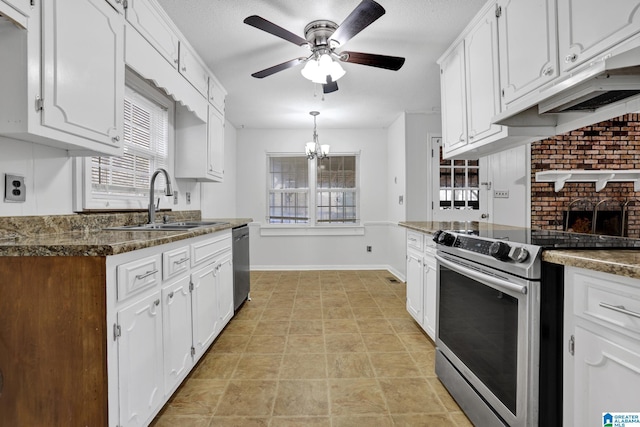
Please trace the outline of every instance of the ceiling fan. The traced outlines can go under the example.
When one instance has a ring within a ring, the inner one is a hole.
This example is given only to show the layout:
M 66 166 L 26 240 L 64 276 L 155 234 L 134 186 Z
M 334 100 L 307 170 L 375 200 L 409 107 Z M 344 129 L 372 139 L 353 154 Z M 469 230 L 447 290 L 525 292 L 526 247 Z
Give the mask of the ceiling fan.
M 329 93 L 338 90 L 337 79 L 344 75 L 344 70 L 333 60 L 364 65 L 396 71 L 400 69 L 405 62 L 405 58 L 400 57 L 348 51 L 335 52 L 339 48 L 385 13 L 385 9 L 379 4 L 372 0 L 363 0 L 340 25 L 328 20 L 319 20 L 313 21 L 306 26 L 304 31 L 305 39 L 257 15 L 248 16 L 243 22 L 247 24 L 302 47 L 308 48 L 311 52 L 310 56 L 297 58 L 268 68 L 251 75 L 257 78 L 263 78 L 292 67 L 302 63 L 306 63 L 302 73 L 307 79 L 323 84 L 323 93 Z

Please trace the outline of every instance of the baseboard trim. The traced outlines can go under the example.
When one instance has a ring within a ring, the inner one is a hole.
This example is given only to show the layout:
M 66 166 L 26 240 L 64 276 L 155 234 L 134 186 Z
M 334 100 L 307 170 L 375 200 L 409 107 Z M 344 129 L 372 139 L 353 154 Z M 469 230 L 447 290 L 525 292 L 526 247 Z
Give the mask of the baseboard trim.
M 403 282 L 407 279 L 395 269 L 388 265 L 251 265 L 251 271 L 297 271 L 295 270 L 306 271 L 320 270 L 331 271 L 337 271 L 341 270 L 345 271 L 360 270 L 383 270 L 387 271 Z

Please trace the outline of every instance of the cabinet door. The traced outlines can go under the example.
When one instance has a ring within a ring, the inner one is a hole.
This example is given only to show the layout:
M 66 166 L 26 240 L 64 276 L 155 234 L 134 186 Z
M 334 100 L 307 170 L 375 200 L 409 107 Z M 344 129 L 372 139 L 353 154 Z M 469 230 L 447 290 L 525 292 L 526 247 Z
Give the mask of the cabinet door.
M 122 146 L 124 95 L 124 19 L 104 0 L 89 0 L 80 2 L 69 0 L 51 0 L 42 2 L 43 15 L 42 20 L 43 29 L 42 40 L 43 79 L 42 96 L 43 106 L 42 125 L 115 147 Z
M 219 326 L 220 330 L 230 321 L 234 314 L 234 295 L 233 278 L 232 255 L 231 250 L 229 253 L 220 260 L 217 269 L 216 276 L 218 283 L 217 287 L 218 291 L 218 296 L 220 315 L 220 322 Z
M 209 76 L 209 90 L 208 99 L 210 104 L 211 104 L 223 114 L 225 110 L 225 99 L 226 95 L 224 90 L 222 87 L 213 76 Z
M 465 62 L 467 113 L 467 123 L 468 143 L 471 144 L 500 132 L 502 127 L 491 123 L 491 119 L 500 112 L 500 99 L 497 24 L 497 20 L 494 10 L 490 9 L 466 37 L 464 42 L 465 46 Z
M 556 13 L 556 0 L 500 0 L 498 26 L 500 62 L 500 75 L 503 103 L 507 104 L 543 85 L 559 75 L 557 52 Z
M 422 266 L 422 254 L 409 250 L 407 252 L 407 265 L 406 304 L 407 310 L 416 321 L 422 326 L 423 324 L 423 285 L 422 281 L 423 277 Z
M 559 54 L 562 71 L 568 71 L 621 42 L 640 31 L 640 6 L 637 0 L 617 0 L 604 3 L 597 0 L 558 0 L 558 20 Z
M 444 150 L 445 154 L 450 152 L 467 144 L 466 111 L 466 100 L 464 54 L 464 43 L 460 43 L 444 60 L 441 64 L 441 89 L 442 111 L 442 125 Z
M 163 315 L 164 363 L 164 392 L 169 395 L 187 374 L 193 365 L 193 359 L 191 354 L 192 340 L 191 294 L 189 289 L 190 279 L 188 276 L 162 289 Z
M 602 426 L 602 415 L 606 412 L 637 412 L 640 405 L 640 344 L 635 340 L 628 340 L 615 337 L 612 332 L 608 337 L 601 336 L 580 326 L 575 327 L 575 379 L 573 409 L 574 426 Z
M 118 312 L 117 321 L 120 327 L 121 335 L 118 340 L 118 369 L 119 391 L 120 425 L 125 426 L 146 426 L 151 415 L 164 400 L 163 371 L 162 312 L 161 297 L 159 291 Z
M 176 69 L 179 61 L 179 39 L 176 33 L 168 23 L 163 14 L 153 2 L 146 0 L 128 0 L 126 15 L 126 19 L 168 62 Z
M 437 302 L 437 278 L 436 261 L 434 255 L 425 253 L 424 259 L 423 276 L 423 288 L 424 296 L 423 300 L 424 314 L 423 327 L 431 339 L 435 341 Z
M 196 53 L 184 42 L 180 42 L 179 55 L 179 71 L 204 97 L 208 97 L 209 79 L 209 74 L 207 68 L 200 61 Z
M 222 181 L 224 174 L 224 118 L 220 112 L 215 108 L 209 104 L 208 133 L 208 157 L 207 174 L 215 180 Z
M 193 343 L 195 350 L 195 358 L 198 359 L 213 341 L 219 328 L 219 312 L 218 308 L 215 271 L 218 264 L 210 264 L 191 274 L 191 280 L 193 284 L 192 303 Z

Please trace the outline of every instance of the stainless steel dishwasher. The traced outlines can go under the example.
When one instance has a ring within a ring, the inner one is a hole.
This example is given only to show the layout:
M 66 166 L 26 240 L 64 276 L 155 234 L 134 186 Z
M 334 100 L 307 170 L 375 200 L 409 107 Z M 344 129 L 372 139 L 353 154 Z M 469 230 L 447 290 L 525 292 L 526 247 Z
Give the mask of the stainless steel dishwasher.
M 247 225 L 237 227 L 232 230 L 233 246 L 233 266 L 234 288 L 234 306 L 236 312 L 245 300 L 250 300 L 249 292 L 250 292 L 250 251 L 249 229 Z

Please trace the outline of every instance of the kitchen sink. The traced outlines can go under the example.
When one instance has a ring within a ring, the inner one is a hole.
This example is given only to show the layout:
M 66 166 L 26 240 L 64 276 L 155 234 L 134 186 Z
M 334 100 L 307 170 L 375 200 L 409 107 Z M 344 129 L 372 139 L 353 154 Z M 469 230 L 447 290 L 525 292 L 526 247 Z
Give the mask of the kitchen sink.
M 136 231 L 180 231 L 212 226 L 229 224 L 228 222 L 216 221 L 186 221 L 184 222 L 160 223 L 135 225 L 105 228 L 105 230 Z

